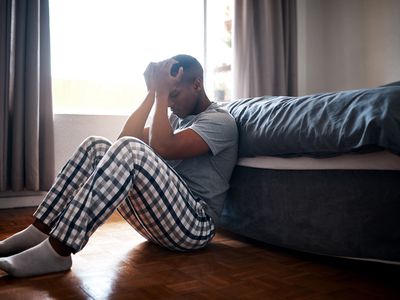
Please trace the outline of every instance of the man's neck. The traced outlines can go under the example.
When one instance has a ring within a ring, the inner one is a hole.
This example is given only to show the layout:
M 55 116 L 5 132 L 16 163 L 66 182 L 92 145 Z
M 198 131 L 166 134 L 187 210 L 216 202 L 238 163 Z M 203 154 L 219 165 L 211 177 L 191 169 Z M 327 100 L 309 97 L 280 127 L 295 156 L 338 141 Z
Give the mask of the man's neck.
M 211 102 L 205 94 L 204 93 L 198 102 L 198 105 L 196 107 L 194 111 L 195 114 L 198 114 L 206 110 L 211 104 Z

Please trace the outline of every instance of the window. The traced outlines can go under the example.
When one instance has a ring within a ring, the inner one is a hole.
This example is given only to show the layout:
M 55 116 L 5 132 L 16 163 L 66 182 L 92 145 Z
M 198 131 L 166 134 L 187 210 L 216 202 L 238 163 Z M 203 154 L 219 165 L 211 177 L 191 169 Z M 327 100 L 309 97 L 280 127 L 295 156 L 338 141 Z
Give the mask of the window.
M 207 80 L 206 85 L 212 92 L 209 96 L 219 101 L 226 101 L 231 99 L 232 83 L 232 27 L 233 0 L 219 0 L 217 1 L 207 1 L 207 13 L 206 17 L 207 21 L 206 28 L 207 28 L 206 55 Z
M 229 94 L 229 84 L 214 83 L 214 80 L 221 80 L 220 72 L 215 71 L 219 66 L 223 68 L 225 61 L 221 61 L 221 53 L 215 50 L 214 40 L 221 39 L 209 28 L 210 34 L 204 34 L 204 0 L 148 0 L 144 1 L 120 0 L 72 0 L 64 1 L 50 0 L 50 9 L 52 66 L 54 113 L 110 114 L 130 114 L 141 102 L 147 93 L 142 74 L 150 61 L 157 61 L 181 53 L 190 54 L 198 58 L 205 68 L 206 74 L 206 89 L 212 99 L 216 93 L 222 101 L 220 89 L 224 90 L 225 96 Z M 226 8 L 218 6 L 219 12 L 226 15 Z M 205 53 L 205 35 L 210 47 Z M 209 15 L 207 21 L 218 17 Z M 207 54 L 207 63 L 205 64 L 205 54 Z M 213 92 L 217 87 L 218 93 Z

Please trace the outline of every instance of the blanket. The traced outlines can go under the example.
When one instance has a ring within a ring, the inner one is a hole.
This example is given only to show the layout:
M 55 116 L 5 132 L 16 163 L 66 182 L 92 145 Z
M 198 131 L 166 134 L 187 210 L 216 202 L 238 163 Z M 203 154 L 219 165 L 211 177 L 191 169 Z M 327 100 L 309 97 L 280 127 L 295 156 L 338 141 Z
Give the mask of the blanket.
M 367 152 L 386 149 L 400 156 L 400 81 L 375 88 L 351 90 L 316 94 L 298 97 L 280 96 L 268 96 L 236 100 L 225 105 L 227 110 L 235 117 L 239 131 L 239 157 L 247 157 L 267 155 L 285 157 L 300 156 L 323 157 L 332 156 L 350 152 Z

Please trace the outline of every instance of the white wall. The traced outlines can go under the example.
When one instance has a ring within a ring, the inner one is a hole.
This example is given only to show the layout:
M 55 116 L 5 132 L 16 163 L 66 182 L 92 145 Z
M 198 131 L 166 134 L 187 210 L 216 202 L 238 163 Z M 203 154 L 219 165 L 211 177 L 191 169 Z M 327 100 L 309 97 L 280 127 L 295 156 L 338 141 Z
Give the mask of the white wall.
M 128 116 L 92 115 L 57 114 L 54 116 L 55 144 L 55 162 L 56 174 L 60 170 L 65 163 L 75 150 L 85 138 L 92 135 L 103 136 L 113 141 L 115 141 L 119 134 Z
M 333 1 L 321 0 L 298 0 L 298 41 L 299 53 L 298 57 L 299 67 L 299 95 L 329 91 L 368 87 L 372 87 L 400 79 L 400 1 L 394 0 L 337 0 Z

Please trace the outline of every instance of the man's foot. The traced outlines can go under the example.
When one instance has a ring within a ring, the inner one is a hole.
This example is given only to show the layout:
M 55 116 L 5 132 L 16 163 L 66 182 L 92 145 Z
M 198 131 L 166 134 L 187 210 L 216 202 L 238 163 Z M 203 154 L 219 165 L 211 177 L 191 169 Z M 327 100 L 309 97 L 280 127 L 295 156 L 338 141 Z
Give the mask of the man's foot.
M 0 257 L 5 257 L 19 253 L 28 249 L 40 243 L 48 237 L 48 235 L 42 232 L 34 226 L 30 224 L 30 226 L 23 230 L 0 242 Z
M 17 277 L 25 277 L 46 274 L 56 272 L 65 271 L 71 268 L 72 264 L 71 256 L 61 256 L 53 249 L 48 238 L 46 240 L 32 248 L 18 254 L 8 257 L 0 258 L 0 268 L 12 276 Z

